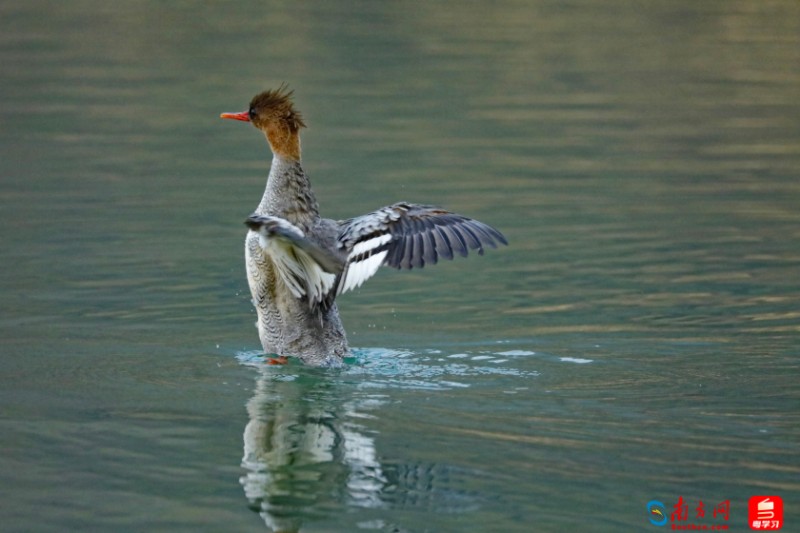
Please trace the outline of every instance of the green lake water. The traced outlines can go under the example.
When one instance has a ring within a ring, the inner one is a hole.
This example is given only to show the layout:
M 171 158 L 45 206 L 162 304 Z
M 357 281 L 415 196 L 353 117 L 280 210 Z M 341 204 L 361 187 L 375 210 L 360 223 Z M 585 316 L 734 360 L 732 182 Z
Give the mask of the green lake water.
M 0 255 L 0 527 L 4 532 L 279 531 L 337 532 L 666 531 L 674 524 L 748 530 L 748 500 L 755 495 L 779 495 L 785 504 L 784 531 L 800 531 L 800 3 L 794 1 L 628 1 L 372 2 L 55 2 L 5 1 L 0 9 Z M 246 124 L 219 120 L 220 111 L 243 111 L 253 94 L 289 82 L 305 119 L 303 157 L 325 217 L 346 219 L 401 200 L 440 205 L 498 227 L 509 239 L 509 247 L 411 272 L 384 271 L 338 302 L 354 354 L 344 369 L 264 365 L 243 266 L 244 221 L 260 200 L 271 155 L 262 135 Z M 668 520 L 681 502 L 688 517 L 659 527 L 646 505 L 662 501 Z

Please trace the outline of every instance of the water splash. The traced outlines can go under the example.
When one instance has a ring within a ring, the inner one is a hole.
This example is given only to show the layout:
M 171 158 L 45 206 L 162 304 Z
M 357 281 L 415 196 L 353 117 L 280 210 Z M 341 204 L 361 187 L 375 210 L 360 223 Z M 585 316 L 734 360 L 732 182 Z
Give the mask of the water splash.
M 447 353 L 438 349 L 427 349 L 419 351 L 377 348 L 354 348 L 351 356 L 345 360 L 346 365 L 340 369 L 333 370 L 339 379 L 349 381 L 355 377 L 360 378 L 359 388 L 393 388 L 427 390 L 447 390 L 475 386 L 474 376 L 504 376 L 528 378 L 538 376 L 539 372 L 514 363 L 536 352 L 520 350 L 499 352 L 487 351 Z M 266 367 L 264 353 L 257 351 L 245 351 L 235 354 L 241 364 L 258 368 L 269 372 L 270 378 L 276 381 L 291 381 L 297 378 L 301 368 L 304 374 L 313 370 L 296 363 L 274 367 Z

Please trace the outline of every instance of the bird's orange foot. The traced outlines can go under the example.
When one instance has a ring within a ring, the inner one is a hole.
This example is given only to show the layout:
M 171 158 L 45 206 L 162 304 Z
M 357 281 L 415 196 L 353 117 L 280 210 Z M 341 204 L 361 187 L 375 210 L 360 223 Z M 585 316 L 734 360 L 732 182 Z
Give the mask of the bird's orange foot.
M 266 359 L 267 364 L 272 365 L 284 365 L 288 363 L 288 357 L 286 356 L 279 356 L 274 358 L 270 357 Z

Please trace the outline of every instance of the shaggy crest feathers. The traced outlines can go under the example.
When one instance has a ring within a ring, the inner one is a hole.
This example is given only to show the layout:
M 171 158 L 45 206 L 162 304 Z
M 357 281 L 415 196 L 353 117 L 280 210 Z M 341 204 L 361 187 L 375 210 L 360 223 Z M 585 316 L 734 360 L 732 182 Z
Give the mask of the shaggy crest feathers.
M 257 95 L 251 100 L 249 108 L 250 117 L 254 122 L 272 119 L 278 119 L 288 125 L 293 133 L 297 133 L 299 129 L 306 126 L 300 113 L 295 109 L 291 98 L 294 90 L 290 90 L 286 84 L 282 84 L 278 89 L 270 90 L 265 91 Z

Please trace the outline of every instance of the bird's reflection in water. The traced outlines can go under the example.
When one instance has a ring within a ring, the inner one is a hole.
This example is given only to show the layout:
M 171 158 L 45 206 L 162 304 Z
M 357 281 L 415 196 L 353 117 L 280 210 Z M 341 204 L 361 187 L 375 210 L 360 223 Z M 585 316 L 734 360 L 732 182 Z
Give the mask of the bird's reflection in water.
M 399 390 L 424 390 L 428 393 L 457 386 L 454 380 L 465 373 L 464 365 L 383 349 L 367 351 L 356 363 L 340 369 L 323 369 L 291 364 L 279 367 L 265 365 L 262 358 L 242 353 L 239 360 L 257 371 L 255 392 L 247 405 L 249 421 L 244 431 L 244 454 L 242 465 L 246 472 L 241 479 L 248 502 L 272 531 L 298 531 L 303 524 L 336 522 L 339 530 L 362 529 L 401 532 L 407 529 L 390 520 L 391 515 L 398 519 L 412 509 L 420 516 L 430 517 L 479 509 L 481 498 L 465 488 L 473 485 L 472 480 L 487 473 L 455 467 L 451 464 L 408 461 L 401 458 L 388 459 L 375 450 L 381 413 L 398 400 Z M 499 368 L 487 367 L 480 372 L 500 372 Z M 414 432 L 413 422 L 409 421 L 408 431 Z
M 269 528 L 275 531 L 297 531 L 305 520 L 317 520 L 346 506 L 382 507 L 381 493 L 387 482 L 376 456 L 374 440 L 358 421 L 369 417 L 368 411 L 382 403 L 380 396 L 371 395 L 340 397 L 335 376 L 328 370 L 300 369 L 294 376 L 263 366 L 259 371 L 255 393 L 247 405 L 249 421 L 244 431 L 244 455 L 242 464 L 247 473 L 240 479 L 251 508 L 260 514 Z

